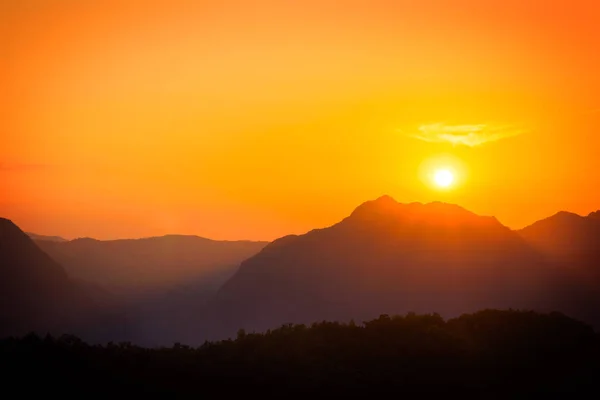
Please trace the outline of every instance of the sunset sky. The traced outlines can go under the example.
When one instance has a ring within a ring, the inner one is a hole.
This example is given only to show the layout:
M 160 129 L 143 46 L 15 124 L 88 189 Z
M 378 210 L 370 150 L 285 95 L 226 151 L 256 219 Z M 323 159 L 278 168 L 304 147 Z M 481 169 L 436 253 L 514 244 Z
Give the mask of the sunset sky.
M 195 234 L 216 239 L 271 239 L 333 224 L 349 214 L 359 203 L 387 194 L 402 202 L 439 200 L 458 204 L 481 215 L 493 215 L 511 228 L 519 228 L 563 209 L 586 215 L 600 206 L 600 1 L 525 0 L 267 1 L 152 1 L 0 0 L 0 214 L 28 231 L 72 238 L 86 236 L 102 239 L 151 236 L 170 233 Z M 455 184 L 441 191 L 428 178 L 438 168 L 449 168 L 455 173 Z

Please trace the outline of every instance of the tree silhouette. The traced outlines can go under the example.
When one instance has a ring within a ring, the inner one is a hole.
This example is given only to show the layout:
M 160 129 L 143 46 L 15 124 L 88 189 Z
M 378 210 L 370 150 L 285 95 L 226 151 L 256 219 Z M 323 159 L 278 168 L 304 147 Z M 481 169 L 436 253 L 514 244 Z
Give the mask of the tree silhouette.
M 356 396 L 404 395 L 409 394 L 471 397 L 492 396 L 502 397 L 564 395 L 598 392 L 596 378 L 600 368 L 600 336 L 589 326 L 559 313 L 542 314 L 526 311 L 485 310 L 446 321 L 436 314 L 395 316 L 385 315 L 362 324 L 322 321 L 309 325 L 289 324 L 261 333 L 239 330 L 235 339 L 207 342 L 196 348 L 177 342 L 170 348 L 143 348 L 127 342 L 117 344 L 89 345 L 71 335 L 40 337 L 34 334 L 0 341 L 0 362 L 6 389 L 14 386 L 23 395 L 36 392 L 42 386 L 47 394 L 76 395 L 86 394 L 121 396 L 226 396 L 259 394 L 263 397 L 307 395 Z

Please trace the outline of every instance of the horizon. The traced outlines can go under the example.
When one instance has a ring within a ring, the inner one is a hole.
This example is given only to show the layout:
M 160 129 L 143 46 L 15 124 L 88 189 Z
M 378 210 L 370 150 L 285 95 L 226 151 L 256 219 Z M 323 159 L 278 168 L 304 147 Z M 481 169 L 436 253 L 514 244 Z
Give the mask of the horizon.
M 403 203 L 440 201 L 459 205 L 477 214 L 494 216 L 504 225 L 516 230 L 563 210 L 584 216 L 600 208 L 600 137 L 596 133 L 600 120 L 600 52 L 600 3 L 590 0 L 545 2 L 452 0 L 448 1 L 351 1 L 342 6 L 331 1 L 280 2 L 158 0 L 150 4 L 134 0 L 114 2 L 25 0 L 0 4 L 0 83 L 4 90 L 0 128 L 0 215 L 12 220 L 28 232 L 67 238 L 88 237 L 104 240 L 161 236 L 168 234 L 196 235 L 215 240 L 270 240 L 334 224 L 350 214 L 355 207 L 384 193 Z
M 152 236 L 132 237 L 100 238 L 86 236 L 82 237 L 71 237 L 55 234 L 48 234 L 33 232 L 23 228 L 23 231 L 28 235 L 36 235 L 48 237 L 57 237 L 69 241 L 84 239 L 88 239 L 102 241 L 135 240 L 157 238 L 172 236 L 178 236 L 193 237 L 213 241 L 238 242 L 250 241 L 253 242 L 272 242 L 280 238 L 290 235 L 302 235 L 308 233 L 310 230 L 328 228 L 340 222 L 343 218 L 326 226 L 314 227 L 308 231 L 302 232 L 296 232 L 285 234 L 281 236 L 270 239 L 246 239 L 242 238 L 234 239 L 226 239 L 214 238 L 192 233 L 188 234 L 176 233 L 166 233 Z M 562 213 L 567 213 L 583 217 L 587 217 L 592 213 L 599 212 L 599 209 L 586 214 L 580 214 L 566 210 L 559 210 L 549 215 L 538 220 L 533 221 L 521 227 L 515 228 L 506 225 L 499 220 L 493 215 L 483 215 L 475 213 L 478 217 L 492 217 L 497 219 L 500 224 L 507 227 L 513 231 L 518 231 L 528 227 L 542 220 L 556 215 Z M 367 200 L 356 206 L 353 210 L 366 203 L 375 201 L 384 198 L 389 198 L 400 205 L 404 205 L 417 204 L 425 206 L 438 203 L 460 207 L 469 212 L 473 212 L 457 204 L 435 200 L 430 202 L 401 202 L 388 195 L 381 195 L 376 198 Z M 20 227 L 20 225 L 9 219 L 8 219 L 16 225 Z M 352 213 L 348 213 L 344 218 L 349 216 Z

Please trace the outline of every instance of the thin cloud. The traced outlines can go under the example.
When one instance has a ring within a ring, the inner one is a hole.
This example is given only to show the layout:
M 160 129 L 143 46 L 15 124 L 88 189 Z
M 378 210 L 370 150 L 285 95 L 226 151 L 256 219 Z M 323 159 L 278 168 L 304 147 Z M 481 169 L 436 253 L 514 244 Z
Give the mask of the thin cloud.
M 465 145 L 471 147 L 478 146 L 488 142 L 492 142 L 522 134 L 523 131 L 510 126 L 494 126 L 483 124 L 449 125 L 442 123 L 435 123 L 420 126 L 417 133 L 407 135 L 416 139 L 433 143 L 450 143 L 454 145 Z

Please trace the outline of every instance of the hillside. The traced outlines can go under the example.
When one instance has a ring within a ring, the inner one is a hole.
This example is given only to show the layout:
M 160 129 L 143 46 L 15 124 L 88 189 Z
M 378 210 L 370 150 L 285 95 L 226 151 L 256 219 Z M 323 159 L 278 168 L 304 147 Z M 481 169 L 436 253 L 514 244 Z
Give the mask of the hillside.
M 392 314 L 412 311 L 421 313 L 436 312 L 449 317 L 483 308 L 519 308 L 551 310 L 566 301 L 555 291 L 561 281 L 560 270 L 549 264 L 516 233 L 499 223 L 495 218 L 478 216 L 458 206 L 441 203 L 423 204 L 419 203 L 403 204 L 385 196 L 361 205 L 348 217 L 331 227 L 311 231 L 304 235 L 284 237 L 270 244 L 255 256 L 243 262 L 236 274 L 221 288 L 208 308 L 204 325 L 216 337 L 234 334 L 236 329 L 261 330 L 284 323 L 299 323 L 325 319 L 342 320 L 371 318 L 382 312 Z
M 568 297 L 573 307 L 569 311 L 572 315 L 590 322 L 597 326 L 600 325 L 600 212 L 596 211 L 587 216 L 583 216 L 563 211 L 533 224 L 519 231 L 519 235 L 537 251 L 545 257 L 548 262 L 558 265 L 565 277 L 565 281 L 570 283 L 570 288 L 564 288 L 563 297 Z
M 9 220 L 0 218 L 0 336 L 19 335 L 34 331 L 40 334 L 51 332 L 55 334 L 64 333 L 78 333 L 90 338 L 98 338 L 106 330 L 111 330 L 117 327 L 102 327 L 109 317 L 86 294 L 83 288 L 69 278 L 62 266 L 38 248 L 28 236 Z M 109 320 L 114 323 L 116 319 Z

